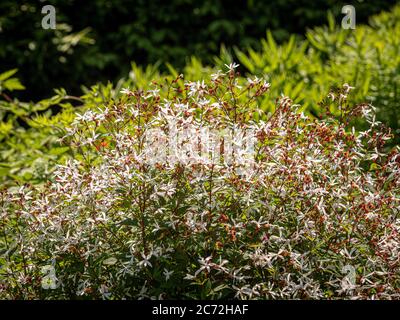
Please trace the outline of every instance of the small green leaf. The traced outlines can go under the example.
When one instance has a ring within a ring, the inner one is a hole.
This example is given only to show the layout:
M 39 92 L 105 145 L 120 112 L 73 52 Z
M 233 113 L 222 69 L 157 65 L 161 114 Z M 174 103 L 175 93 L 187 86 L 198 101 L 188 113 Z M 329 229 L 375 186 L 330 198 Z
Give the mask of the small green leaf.
M 20 82 L 17 78 L 11 78 L 3 82 L 2 86 L 6 89 L 11 91 L 16 90 L 24 90 L 25 88 Z
M 138 225 L 138 221 L 139 220 L 135 219 L 128 218 L 119 223 L 122 225 L 136 226 Z
M 381 168 L 381 166 L 376 163 L 372 163 L 370 166 L 370 170 L 369 168 L 370 171 L 375 171 Z
M 114 257 L 110 257 L 110 258 L 104 260 L 103 263 L 105 265 L 112 265 L 116 264 L 118 260 Z
M 60 155 L 66 152 L 71 148 L 67 147 L 55 147 L 57 148 L 52 148 L 49 152 L 49 154 L 54 155 Z
M 13 75 L 19 70 L 17 69 L 14 69 L 7 71 L 1 74 L 0 75 L 0 81 L 3 81 L 7 79 Z

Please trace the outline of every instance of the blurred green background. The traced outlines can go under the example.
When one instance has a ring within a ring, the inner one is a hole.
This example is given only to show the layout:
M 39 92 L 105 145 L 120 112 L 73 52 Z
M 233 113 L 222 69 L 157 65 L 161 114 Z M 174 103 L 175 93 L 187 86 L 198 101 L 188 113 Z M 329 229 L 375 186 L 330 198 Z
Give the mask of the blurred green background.
M 305 29 L 326 23 L 327 10 L 331 11 L 339 22 L 342 18 L 341 9 L 345 4 L 353 4 L 357 11 L 357 23 L 367 22 L 368 17 L 381 11 L 390 9 L 396 2 L 395 0 L 338 1 L 334 0 L 241 0 L 237 1 L 223 0 L 170 0 L 93 0 L 89 1 L 65 0 L 39 1 L 35 0 L 0 0 L 0 58 L 2 71 L 19 67 L 18 75 L 27 89 L 16 95 L 21 98 L 34 101 L 51 95 L 53 87 L 63 87 L 71 94 L 81 94 L 80 85 L 89 85 L 101 81 L 115 81 L 129 72 L 132 60 L 140 65 L 160 63 L 160 69 L 165 71 L 165 61 L 179 69 L 184 67 L 190 57 L 194 55 L 206 63 L 213 63 L 212 57 L 218 53 L 222 44 L 229 48 L 236 46 L 240 48 L 252 47 L 256 50 L 261 49 L 260 38 L 264 38 L 266 29 L 271 29 L 273 35 L 278 42 L 286 41 L 292 33 L 304 36 Z M 42 30 L 41 25 L 42 16 L 41 8 L 47 4 L 54 5 L 57 11 L 57 30 Z

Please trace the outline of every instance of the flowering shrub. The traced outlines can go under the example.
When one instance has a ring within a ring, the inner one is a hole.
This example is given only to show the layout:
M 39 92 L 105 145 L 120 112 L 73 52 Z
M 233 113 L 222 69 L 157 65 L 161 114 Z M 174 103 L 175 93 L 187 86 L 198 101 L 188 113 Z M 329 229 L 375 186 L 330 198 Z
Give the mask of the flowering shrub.
M 322 105 L 328 111 L 324 120 L 310 120 L 287 96 L 277 99 L 275 112 L 266 114 L 258 108 L 260 99 L 268 92 L 270 85 L 260 78 L 245 79 L 237 77 L 233 63 L 226 73 L 218 72 L 207 82 L 184 82 L 181 76 L 168 83 L 154 84 L 154 89 L 145 91 L 124 89 L 124 98 L 77 116 L 63 140 L 74 152 L 74 157 L 56 168 L 53 180 L 40 187 L 25 185 L 17 189 L 3 190 L 1 194 L 1 240 L 0 298 L 90 298 L 94 299 L 161 298 L 317 299 L 321 298 L 400 299 L 400 219 L 399 215 L 400 157 L 398 148 L 388 152 L 384 148 L 391 135 L 375 119 L 372 105 L 348 106 L 346 99 L 351 87 L 347 85 L 332 92 Z M 350 125 L 357 116 L 363 116 L 370 124 L 365 132 L 356 132 Z M 329 109 L 334 106 L 341 114 L 330 114 Z

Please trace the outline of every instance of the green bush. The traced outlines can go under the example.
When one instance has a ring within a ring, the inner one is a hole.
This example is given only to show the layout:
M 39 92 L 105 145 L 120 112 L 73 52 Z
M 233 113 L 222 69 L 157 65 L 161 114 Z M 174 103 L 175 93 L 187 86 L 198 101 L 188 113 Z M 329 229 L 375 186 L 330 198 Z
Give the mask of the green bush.
M 329 15 L 329 25 L 307 31 L 305 41 L 292 36 L 281 45 L 275 40 L 279 32 L 267 32 L 267 38 L 257 43 L 244 37 L 241 46 L 231 52 L 224 45 L 210 67 L 202 52 L 188 60 L 183 68 L 176 68 L 174 60 L 196 49 L 203 33 L 184 51 L 173 46 L 153 48 L 153 43 L 133 33 L 133 38 L 149 55 L 171 53 L 171 63 L 146 65 L 145 69 L 132 62 L 129 74 L 114 85 L 110 83 L 82 86 L 83 94 L 75 97 L 63 89 L 56 89 L 53 97 L 35 102 L 21 102 L 17 97 L 25 88 L 17 77 L 29 71 L 12 69 L 0 74 L 0 284 L 0 299 L 33 299 L 209 298 L 272 299 L 276 298 L 331 299 L 345 298 L 368 299 L 400 299 L 399 248 L 400 155 L 397 136 L 392 144 L 392 134 L 380 125 L 379 119 L 399 132 L 398 106 L 400 6 L 372 18 L 369 26 L 359 24 L 355 31 L 342 29 L 335 25 L 333 15 Z M 94 69 L 105 71 L 122 63 L 120 52 L 107 54 L 101 46 L 120 39 L 108 39 L 93 45 L 100 29 L 85 29 L 87 22 L 81 23 L 76 34 L 65 24 L 53 34 L 33 31 L 43 45 L 52 38 L 54 47 L 38 47 L 36 42 L 20 42 L 22 49 L 26 44 L 34 54 L 15 55 L 22 64 L 39 60 L 42 67 L 51 66 L 56 58 L 73 66 L 72 72 L 56 74 L 63 81 L 92 79 Z M 127 15 L 127 8 L 96 0 L 99 24 L 108 16 L 112 8 Z M 18 6 L 6 1 L 0 7 L 13 8 L 11 15 L 0 18 L 1 27 L 8 28 L 21 18 Z M 234 24 L 224 21 L 215 25 L 215 44 Z M 31 72 L 29 86 L 45 85 L 53 79 Z M 164 19 L 169 16 L 155 11 L 151 17 L 143 17 L 134 28 L 147 28 L 149 19 Z M 132 26 L 121 19 L 122 28 L 114 32 L 128 38 Z M 0 48 L 0 54 L 8 57 L 15 45 L 10 43 Z M 27 16 L 37 14 L 36 4 L 23 6 Z M 204 7 L 218 16 L 221 3 Z M 191 10 L 192 1 L 177 1 L 177 6 Z M 131 48 L 121 41 L 116 48 L 130 54 Z M 247 7 L 261 10 L 258 3 L 248 1 Z M 137 2 L 137 14 L 144 10 L 144 3 Z M 185 27 L 191 15 L 186 15 L 179 27 Z M 182 130 L 175 134 L 171 121 Z M 76 3 L 70 0 L 64 8 Z M 175 21 L 171 12 L 171 28 Z
M 347 84 L 327 100 L 324 108 L 342 104 L 342 121 L 330 117 L 316 121 L 305 116 L 288 97 L 277 98 L 275 112 L 268 113 L 259 107 L 271 85 L 264 80 L 256 78 L 246 79 L 235 76 L 235 64 L 230 64 L 228 69 L 196 82 L 184 81 L 181 76 L 151 86 L 146 90 L 123 89 L 119 101 L 107 100 L 100 106 L 77 115 L 61 141 L 72 150 L 72 158 L 57 167 L 46 185 L 11 188 L 0 192 L 0 299 L 135 299 L 139 298 L 198 299 L 238 298 L 244 299 L 400 299 L 400 248 L 398 208 L 400 199 L 400 149 L 395 147 L 389 154 L 384 152 L 384 144 L 390 137 L 375 120 L 372 107 L 366 104 L 351 106 L 345 100 L 351 89 Z M 368 129 L 360 133 L 350 129 L 349 118 L 363 116 L 368 124 Z

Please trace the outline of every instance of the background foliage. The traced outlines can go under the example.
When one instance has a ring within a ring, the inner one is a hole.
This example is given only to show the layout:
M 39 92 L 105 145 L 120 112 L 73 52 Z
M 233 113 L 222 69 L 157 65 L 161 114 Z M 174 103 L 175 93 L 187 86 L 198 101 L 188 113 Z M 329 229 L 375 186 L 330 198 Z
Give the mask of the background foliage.
M 84 84 L 89 85 L 100 81 L 115 80 L 129 72 L 130 61 L 134 61 L 140 65 L 159 62 L 168 62 L 179 69 L 183 67 L 191 55 L 195 55 L 206 63 L 212 62 L 212 56 L 218 53 L 222 43 L 228 48 L 235 45 L 241 48 L 250 46 L 260 50 L 263 44 L 258 41 L 265 33 L 266 29 L 270 29 L 278 41 L 288 40 L 290 33 L 303 34 L 306 28 L 325 23 L 328 8 L 340 20 L 342 16 L 340 10 L 344 4 L 355 4 L 357 11 L 357 21 L 361 23 L 366 21 L 368 17 L 383 10 L 389 9 L 397 1 L 393 0 L 376 1 L 294 0 L 256 1 L 252 0 L 232 1 L 225 0 L 215 1 L 175 0 L 171 1 L 153 0 L 124 1 L 120 0 L 98 0 L 82 2 L 75 0 L 54 0 L 48 1 L 26 0 L 20 1 L 2 0 L 0 4 L 0 58 L 2 70 L 7 70 L 18 67 L 23 82 L 28 89 L 21 97 L 32 100 L 48 97 L 54 87 L 64 87 L 69 93 L 80 94 L 79 85 Z M 42 30 L 41 25 L 41 7 L 46 4 L 53 4 L 57 10 L 57 30 Z
M 329 25 L 308 30 L 306 34 L 307 41 L 298 41 L 292 36 L 289 41 L 281 46 L 277 45 L 269 32 L 266 39 L 261 41 L 262 50 L 236 50 L 237 59 L 251 74 L 266 75 L 284 94 L 289 95 L 315 115 L 320 115 L 319 106 L 315 105 L 315 101 L 320 101 L 329 89 L 347 83 L 355 87 L 355 91 L 351 98 L 353 103 L 370 102 L 377 108 L 378 118 L 388 126 L 395 130 L 395 135 L 399 134 L 400 121 L 398 111 L 400 107 L 399 95 L 400 79 L 400 7 L 396 6 L 390 13 L 384 13 L 370 19 L 369 25 L 357 25 L 356 30 L 346 30 L 336 24 L 332 15 L 328 15 Z

